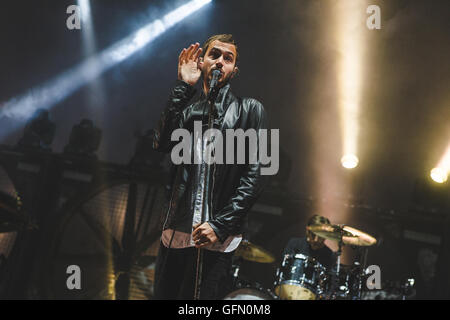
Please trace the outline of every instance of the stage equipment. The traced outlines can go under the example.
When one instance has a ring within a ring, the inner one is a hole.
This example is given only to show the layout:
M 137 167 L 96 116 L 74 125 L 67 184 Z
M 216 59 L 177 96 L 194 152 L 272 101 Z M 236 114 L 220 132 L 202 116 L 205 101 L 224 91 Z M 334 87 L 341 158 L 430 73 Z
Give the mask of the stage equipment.
M 442 168 L 440 168 L 438 167 L 431 170 L 430 175 L 433 180 L 434 181 L 438 183 L 444 183 L 447 181 L 448 177 L 448 172 Z
M 330 240 L 335 241 L 342 242 L 343 245 L 364 246 L 371 246 L 376 244 L 376 239 L 368 234 L 357 229 L 348 226 L 342 225 L 334 225 L 321 224 L 315 225 L 307 226 L 307 229 L 320 237 Z
M 22 148 L 33 149 L 44 151 L 51 151 L 51 144 L 54 138 L 56 125 L 50 119 L 48 111 L 43 109 L 37 109 L 31 119 L 28 122 L 25 127 L 23 137 L 18 141 L 18 146 Z
M 351 169 L 352 169 L 358 166 L 359 160 L 356 156 L 352 154 L 347 154 L 349 155 L 344 155 L 341 159 L 341 163 L 344 168 Z
M 146 166 L 157 165 L 161 163 L 164 158 L 164 154 L 160 152 L 154 151 L 153 146 L 154 131 L 155 130 L 151 129 L 142 134 L 136 131 L 135 136 L 137 140 L 135 148 L 135 152 L 130 162 L 130 166 Z
M 272 263 L 275 261 L 275 257 L 270 253 L 264 249 L 246 240 L 242 240 L 239 246 L 235 252 L 235 256 L 241 257 L 245 260 L 253 262 L 262 263 Z
M 282 300 L 314 300 L 323 293 L 324 285 L 326 278 L 326 268 L 313 258 L 300 254 L 286 254 L 280 268 L 277 270 L 275 286 L 275 292 Z
M 100 129 L 94 126 L 93 122 L 88 119 L 84 119 L 78 124 L 73 126 L 69 140 L 68 145 L 64 149 L 64 154 L 74 155 L 96 157 L 94 153 L 98 150 L 99 146 L 100 146 L 102 133 Z
M 4 104 L 0 111 L 0 117 L 4 116 L 17 119 L 18 120 L 25 119 L 36 110 L 42 108 L 49 109 L 64 100 L 86 84 L 95 79 L 106 71 L 127 59 L 175 25 L 187 17 L 200 9 L 213 0 L 193 0 L 185 4 L 170 12 L 164 16 L 149 23 L 125 38 L 117 42 L 101 52 L 87 59 L 79 64 L 48 81 L 41 86 L 30 90 L 23 95 L 13 98 Z
M 431 177 L 434 181 L 438 183 L 442 183 L 446 182 L 450 173 L 450 144 L 449 144 L 444 154 L 440 160 L 436 168 L 432 169 L 430 173 Z

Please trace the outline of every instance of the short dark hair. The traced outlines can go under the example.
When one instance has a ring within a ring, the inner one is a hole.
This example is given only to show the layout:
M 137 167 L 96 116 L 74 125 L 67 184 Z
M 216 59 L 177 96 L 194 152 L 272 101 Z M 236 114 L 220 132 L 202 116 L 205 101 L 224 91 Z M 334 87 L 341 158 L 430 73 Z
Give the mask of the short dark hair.
M 237 65 L 239 57 L 239 53 L 237 44 L 232 34 L 218 34 L 212 36 L 208 38 L 202 46 L 202 50 L 201 57 L 204 57 L 208 49 L 210 44 L 214 41 L 217 40 L 221 42 L 228 43 L 234 45 L 236 50 L 236 56 L 235 65 Z
M 323 216 L 321 216 L 316 214 L 309 218 L 309 219 L 307 223 L 307 226 L 318 224 L 331 224 L 329 219 Z

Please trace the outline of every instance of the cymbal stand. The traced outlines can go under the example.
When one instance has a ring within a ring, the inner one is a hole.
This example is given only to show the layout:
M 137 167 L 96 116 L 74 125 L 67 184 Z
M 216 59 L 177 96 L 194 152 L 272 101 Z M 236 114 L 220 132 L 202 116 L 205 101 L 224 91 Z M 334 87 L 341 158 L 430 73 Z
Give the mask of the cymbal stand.
M 336 287 L 339 281 L 340 267 L 341 263 L 341 259 L 343 243 L 343 234 L 344 230 L 342 225 L 341 231 L 340 229 L 341 235 L 338 244 L 338 249 L 335 253 L 337 262 L 336 263 L 336 271 L 332 273 L 331 285 L 330 290 L 330 298 L 335 300 L 336 296 Z
M 341 263 L 342 247 L 343 246 L 342 235 L 338 243 L 338 251 L 336 252 L 337 256 L 336 273 L 337 276 L 339 276 L 340 270 L 340 265 Z
M 358 250 L 356 261 L 354 263 L 354 268 L 356 269 L 352 269 L 352 273 L 357 275 L 357 286 L 356 295 L 352 297 L 352 299 L 357 300 L 361 300 L 362 292 L 362 284 L 364 276 L 364 272 L 366 264 L 367 258 L 368 248 L 354 247 L 354 249 Z
M 235 261 L 232 266 L 232 271 L 233 287 L 236 288 L 238 287 L 239 283 L 239 275 L 241 263 L 242 261 L 242 257 L 237 257 Z

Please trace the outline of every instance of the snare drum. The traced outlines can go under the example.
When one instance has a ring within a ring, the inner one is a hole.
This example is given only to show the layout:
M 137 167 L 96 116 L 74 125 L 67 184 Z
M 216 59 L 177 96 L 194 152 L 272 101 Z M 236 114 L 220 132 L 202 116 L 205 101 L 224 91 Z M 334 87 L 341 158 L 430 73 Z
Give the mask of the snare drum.
M 324 286 L 324 280 L 326 276 L 326 270 L 318 261 L 311 257 L 306 256 L 302 254 L 286 254 L 280 268 L 277 270 L 275 286 L 275 292 L 282 300 L 315 300 L 322 294 Z

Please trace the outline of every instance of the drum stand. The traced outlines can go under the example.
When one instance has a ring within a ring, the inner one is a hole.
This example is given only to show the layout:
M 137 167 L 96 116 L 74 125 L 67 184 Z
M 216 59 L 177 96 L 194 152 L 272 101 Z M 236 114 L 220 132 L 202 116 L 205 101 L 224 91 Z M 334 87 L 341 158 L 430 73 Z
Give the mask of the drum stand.
M 327 271 L 325 298 L 334 299 L 341 297 L 340 292 L 345 289 L 343 296 L 345 298 L 351 297 L 351 299 L 361 299 L 365 268 L 367 257 L 367 247 L 374 245 L 378 241 L 368 234 L 354 228 L 349 227 L 345 225 L 335 225 L 317 224 L 308 226 L 307 229 L 320 237 L 338 242 L 338 250 L 332 253 L 336 256 L 336 265 L 332 267 L 328 273 Z M 361 247 L 366 247 L 358 252 L 358 258 L 348 270 L 341 265 L 342 245 L 349 245 L 354 249 Z M 341 285 L 341 280 L 345 281 L 344 285 Z
M 233 288 L 237 289 L 240 285 L 239 278 L 240 267 L 242 262 L 242 258 L 241 257 L 237 257 L 235 261 L 233 262 L 232 267 L 232 276 Z
M 342 237 L 341 237 L 338 243 L 338 251 L 336 252 L 337 258 L 336 270 L 336 274 L 337 278 L 339 276 L 340 268 L 340 263 L 342 252 L 342 245 L 343 247 Z
M 329 291 L 329 298 L 333 300 L 337 299 L 336 298 L 336 287 L 338 283 L 339 279 L 340 268 L 343 243 L 343 237 L 344 231 L 343 229 L 344 225 L 339 225 L 340 234 L 338 244 L 338 249 L 335 253 L 336 257 L 336 271 L 331 273 L 331 285 Z
M 357 286 L 356 296 L 353 298 L 360 301 L 362 297 L 362 289 L 364 274 L 364 272 L 367 260 L 368 249 L 367 248 L 355 247 L 358 251 L 357 258 L 354 264 L 356 266 L 356 270 L 354 271 L 357 275 L 357 282 L 358 288 Z
M 331 283 L 330 290 L 330 299 L 335 300 L 336 298 L 336 287 L 338 283 L 339 279 L 340 268 L 343 242 L 342 239 L 342 234 L 341 236 L 338 243 L 338 251 L 335 252 L 337 262 L 336 263 L 336 271 L 332 273 Z

